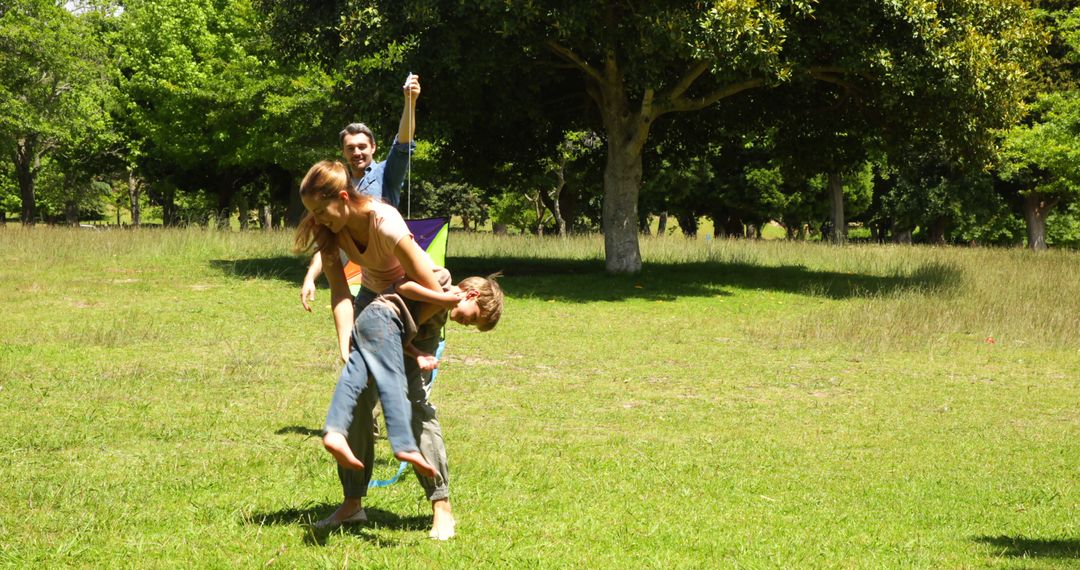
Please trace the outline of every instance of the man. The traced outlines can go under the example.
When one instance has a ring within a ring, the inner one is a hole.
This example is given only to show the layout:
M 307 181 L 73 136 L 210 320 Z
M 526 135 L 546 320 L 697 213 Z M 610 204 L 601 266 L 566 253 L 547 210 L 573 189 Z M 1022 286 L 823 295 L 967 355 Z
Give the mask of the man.
M 372 131 L 362 123 L 349 124 L 339 135 L 342 151 L 350 172 L 350 181 L 359 192 L 379 198 L 399 208 L 401 190 L 406 174 L 415 126 L 415 105 L 420 93 L 419 77 L 411 74 L 403 87 L 405 102 L 397 136 L 385 162 L 373 162 L 377 147 Z M 405 358 L 405 369 L 413 415 L 412 426 L 414 434 L 425 460 L 436 468 L 437 474 L 434 479 L 416 475 L 432 505 L 433 523 L 429 537 L 444 541 L 453 536 L 455 523 L 449 501 L 447 460 L 441 430 L 435 408 L 428 400 L 431 388 L 431 372 L 422 373 L 414 358 Z M 339 467 L 338 471 L 346 496 L 341 506 L 332 514 L 315 524 L 325 530 L 346 523 L 367 521 L 361 500 L 366 494 L 374 461 L 368 455 L 373 437 L 371 415 L 374 404 L 374 390 L 367 390 L 358 407 L 348 439 L 355 455 L 364 458 L 365 470 L 355 471 Z M 321 255 L 315 254 L 305 277 L 300 294 L 303 307 L 310 312 L 309 302 L 314 300 L 315 280 L 322 271 Z M 421 329 L 412 343 L 421 350 L 432 355 L 438 347 L 440 327 L 429 326 Z

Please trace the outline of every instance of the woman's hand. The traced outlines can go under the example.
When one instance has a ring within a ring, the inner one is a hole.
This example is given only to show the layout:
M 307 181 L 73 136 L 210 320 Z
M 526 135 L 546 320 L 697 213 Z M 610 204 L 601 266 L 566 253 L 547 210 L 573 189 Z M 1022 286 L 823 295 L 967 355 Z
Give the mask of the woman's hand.
M 314 302 L 316 287 L 314 281 L 305 279 L 302 286 L 300 294 L 301 302 L 304 309 L 308 312 L 312 311 L 309 301 Z

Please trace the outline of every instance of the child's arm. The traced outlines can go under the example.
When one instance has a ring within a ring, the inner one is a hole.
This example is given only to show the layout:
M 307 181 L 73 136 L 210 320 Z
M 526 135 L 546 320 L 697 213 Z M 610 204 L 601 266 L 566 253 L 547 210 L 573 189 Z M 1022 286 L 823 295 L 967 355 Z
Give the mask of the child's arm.
M 404 347 L 405 353 L 415 358 L 421 371 L 431 371 L 438 367 L 438 360 L 435 356 L 422 352 L 411 343 L 410 343 Z
M 449 310 L 456 306 L 462 298 L 462 294 L 458 293 L 435 291 L 421 285 L 411 280 L 399 280 L 395 285 L 395 292 L 407 299 L 427 304 L 435 305 L 442 309 Z
M 456 306 L 465 295 L 461 292 L 442 292 L 434 291 L 408 279 L 401 279 L 395 285 L 395 292 L 407 299 L 422 303 L 415 319 L 418 324 L 423 324 L 440 312 L 446 311 Z

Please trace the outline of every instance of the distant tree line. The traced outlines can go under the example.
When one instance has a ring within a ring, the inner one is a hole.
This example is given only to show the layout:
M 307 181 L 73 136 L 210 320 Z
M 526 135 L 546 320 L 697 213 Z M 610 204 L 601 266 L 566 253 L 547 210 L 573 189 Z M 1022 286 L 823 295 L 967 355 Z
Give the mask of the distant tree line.
M 309 164 L 337 155 L 337 131 L 346 123 L 363 119 L 383 138 L 395 133 L 401 82 L 408 70 L 421 74 L 424 86 L 407 208 L 413 216 L 456 215 L 469 230 L 482 226 L 551 235 L 603 231 L 608 271 L 622 273 L 640 269 L 639 236 L 658 224 L 660 233 L 675 224 L 690 236 L 707 217 L 716 237 L 757 238 L 768 223 L 782 226 L 790 239 L 846 240 L 852 222 L 868 229 L 867 238 L 883 242 L 1010 244 L 1032 247 L 1080 244 L 1080 97 L 1077 90 L 1080 19 L 1078 2 L 1001 0 L 820 2 L 793 0 L 565 3 L 541 0 L 400 1 L 214 0 L 11 0 L 0 5 L 0 149 L 0 221 L 71 223 L 102 217 L 108 203 L 133 224 L 225 224 L 239 217 L 241 227 L 280 227 L 296 222 L 300 209 L 294 189 Z

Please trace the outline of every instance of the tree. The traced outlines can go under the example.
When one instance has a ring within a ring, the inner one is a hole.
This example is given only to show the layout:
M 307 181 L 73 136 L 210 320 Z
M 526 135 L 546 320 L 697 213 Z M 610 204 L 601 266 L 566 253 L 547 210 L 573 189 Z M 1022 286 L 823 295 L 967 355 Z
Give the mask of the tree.
M 36 179 L 41 170 L 43 157 L 64 147 L 109 130 L 108 102 L 113 96 L 112 69 L 106 57 L 106 51 L 83 18 L 66 10 L 63 3 L 52 0 L 17 0 L 0 6 L 0 67 L 0 147 L 13 164 L 21 198 L 21 219 L 24 224 L 33 224 L 37 214 Z
M 147 179 L 147 190 L 163 203 L 167 223 L 174 222 L 176 190 L 193 193 L 204 190 L 215 199 L 219 224 L 239 202 L 245 202 L 244 187 L 258 180 L 273 186 L 273 199 L 286 200 L 294 182 L 309 164 L 332 153 L 339 120 L 327 125 L 333 110 L 334 77 L 311 65 L 283 63 L 261 30 L 251 4 L 246 0 L 131 0 L 126 3 L 121 25 L 113 40 L 123 74 L 122 86 L 126 104 L 119 115 L 126 129 L 134 198 Z M 205 204 L 205 197 L 191 197 L 190 204 Z
M 557 234 L 561 237 L 566 237 L 568 224 L 565 215 L 565 196 L 564 192 L 573 175 L 568 167 L 572 164 L 600 147 L 602 143 L 596 134 L 590 131 L 566 131 L 561 143 L 555 147 L 555 155 L 541 160 L 540 166 L 543 173 L 537 181 L 537 198 L 551 213 L 555 221 Z
M 1027 228 L 1027 247 L 1036 250 L 1046 249 L 1046 222 L 1053 209 L 1060 204 L 1066 206 L 1080 195 L 1080 172 L 1076 164 L 1080 142 L 1080 25 L 1080 7 L 1073 6 L 1074 2 L 1045 1 L 1036 13 L 1040 22 L 1047 30 L 1047 48 L 1038 63 L 1037 72 L 1030 85 L 1030 100 L 1029 113 L 1022 122 L 1005 133 L 998 171 L 1007 194 L 1016 193 Z
M 654 124 L 666 115 L 699 111 L 735 96 L 804 77 L 881 95 L 875 102 L 928 129 L 959 126 L 955 137 L 970 146 L 982 144 L 987 128 L 1001 126 L 1015 107 L 1016 89 L 1032 30 L 1020 2 L 1011 0 L 989 4 L 973 0 L 921 4 L 870 1 L 817 4 L 803 0 L 699 2 L 566 2 L 527 0 L 481 0 L 462 4 L 423 0 L 405 3 L 376 0 L 304 9 L 300 0 L 290 0 L 268 10 L 271 18 L 298 37 L 294 45 L 317 46 L 318 54 L 350 53 L 355 61 L 377 53 L 396 52 L 402 61 L 423 61 L 429 75 L 452 77 L 461 96 L 452 103 L 458 107 L 480 107 L 464 113 L 491 113 L 491 92 L 469 99 L 476 91 L 509 91 L 492 79 L 511 75 L 522 100 L 536 102 L 550 87 L 564 86 L 561 102 L 588 100 L 599 119 L 607 151 L 604 179 L 603 225 L 607 269 L 615 274 L 640 270 L 637 202 L 642 179 L 642 155 Z M 500 132 L 519 123 L 511 118 L 509 122 L 483 121 L 483 134 L 465 127 L 475 141 L 504 139 Z M 540 105 L 514 110 L 528 118 Z M 528 84 L 517 87 L 519 77 L 529 77 Z M 315 20 L 296 18 L 302 12 Z M 511 140 L 521 140 L 520 128 Z
M 1006 136 L 999 173 L 1002 178 L 1018 185 L 1023 199 L 1023 211 L 1026 224 L 1028 247 L 1034 250 L 1046 249 L 1046 222 L 1048 214 L 1059 204 L 1066 204 L 1080 196 L 1080 92 L 1068 91 L 1041 95 L 1033 108 L 1040 118 L 1034 123 L 1020 125 L 1010 130 Z

